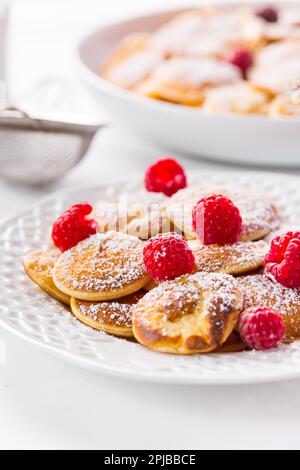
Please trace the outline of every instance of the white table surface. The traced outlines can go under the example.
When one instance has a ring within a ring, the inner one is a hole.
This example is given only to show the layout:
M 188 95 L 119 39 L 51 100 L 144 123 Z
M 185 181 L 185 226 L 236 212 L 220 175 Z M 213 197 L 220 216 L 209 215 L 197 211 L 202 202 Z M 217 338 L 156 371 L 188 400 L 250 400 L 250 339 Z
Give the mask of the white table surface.
M 300 381 L 244 387 L 191 387 L 145 384 L 107 377 L 79 369 L 45 353 L 1 330 L 0 339 L 0 449 L 51 449 L 56 448 L 81 449 L 151 449 L 174 449 L 299 448 L 300 409 L 299 405 Z M 71 50 L 77 37 L 91 25 L 122 15 L 125 8 L 127 14 L 138 12 L 140 2 L 133 0 L 58 0 L 18 0 L 13 11 L 11 53 L 11 89 L 13 96 L 20 95 L 38 79 L 58 75 L 70 75 L 72 57 Z M 60 188 L 108 182 L 142 172 L 151 161 L 164 154 L 162 150 L 139 140 L 116 127 L 111 127 L 99 135 L 90 153 L 80 166 L 56 186 Z M 0 181 L 0 219 L 28 207 L 41 196 L 56 188 L 36 190 L 14 186 Z M 184 164 L 190 167 L 223 169 L 221 166 L 184 159 Z M 176 2 L 164 0 L 164 7 Z M 152 0 L 151 7 L 162 3 Z

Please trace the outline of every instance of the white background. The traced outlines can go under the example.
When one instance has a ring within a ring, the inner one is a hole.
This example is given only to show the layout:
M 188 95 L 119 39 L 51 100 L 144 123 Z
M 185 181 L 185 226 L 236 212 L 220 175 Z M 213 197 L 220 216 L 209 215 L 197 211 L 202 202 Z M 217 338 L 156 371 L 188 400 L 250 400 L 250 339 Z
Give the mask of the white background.
M 258 448 L 299 448 L 300 409 L 299 405 L 300 381 L 245 387 L 192 387 L 143 384 L 94 374 L 69 365 L 0 330 L 0 448 L 12 449 L 17 448 L 124 449 L 137 448 L 203 449 Z M 77 110 L 94 110 L 83 92 L 72 94 L 72 89 L 77 87 L 73 53 L 76 42 L 86 31 L 98 24 L 159 7 L 164 8 L 180 2 L 166 0 L 141 2 L 136 0 L 17 0 L 13 6 L 11 32 L 9 89 L 13 98 L 24 96 L 40 79 L 66 77 L 74 83 L 64 105 Z M 54 187 L 36 190 L 10 185 L 0 180 L 0 217 L 6 217 L 29 206 L 42 195 L 58 188 L 108 182 L 142 172 L 149 163 L 164 153 L 160 150 L 126 133 L 113 125 L 99 136 L 87 158 L 61 182 Z M 186 167 L 223 168 L 216 165 L 181 159 Z M 36 91 L 30 99 L 37 99 Z

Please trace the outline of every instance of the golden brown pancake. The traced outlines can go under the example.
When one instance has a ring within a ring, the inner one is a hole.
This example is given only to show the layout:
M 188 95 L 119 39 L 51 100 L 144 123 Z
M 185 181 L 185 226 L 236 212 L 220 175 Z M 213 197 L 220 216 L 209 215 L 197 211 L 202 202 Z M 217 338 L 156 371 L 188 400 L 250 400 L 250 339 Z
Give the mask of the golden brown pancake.
M 113 198 L 109 200 L 100 201 L 97 205 L 96 210 L 95 217 L 98 223 L 99 231 L 104 233 L 110 230 L 116 230 L 139 238 L 145 240 L 160 233 L 173 231 L 173 225 L 170 221 L 165 209 L 167 197 L 159 193 L 151 193 L 144 190 L 139 190 L 132 194 L 128 193 L 123 194 L 118 198 Z
M 224 272 L 233 275 L 238 275 L 256 270 L 263 266 L 265 256 L 268 250 L 268 246 L 264 241 L 252 242 L 242 242 L 234 244 L 221 246 L 217 245 L 202 245 L 200 241 L 196 240 L 190 240 L 188 243 L 194 254 L 197 272 Z
M 166 58 L 169 58 L 173 56 L 182 56 L 187 46 L 191 43 L 194 36 L 203 29 L 203 26 L 207 17 L 204 11 L 198 9 L 181 13 L 177 15 L 169 21 L 161 25 L 150 37 L 148 42 L 151 47 L 157 50 L 162 51 Z
M 48 251 L 36 251 L 29 254 L 24 257 L 23 262 L 24 268 L 26 272 L 33 282 L 34 282 L 44 291 L 52 297 L 67 305 L 70 305 L 70 296 L 64 293 L 57 288 L 54 283 L 52 277 L 52 271 L 56 262 L 59 257 L 60 253 L 57 249 L 52 249 Z
M 162 60 L 163 56 L 158 50 L 150 49 L 148 45 L 149 34 L 133 34 L 125 38 L 101 68 L 100 75 L 114 84 L 123 88 L 132 89 L 140 82 L 145 79 L 157 64 Z
M 137 87 L 136 91 L 145 96 L 188 106 L 201 106 L 204 100 L 206 91 L 214 87 L 227 84 L 237 83 L 241 79 L 239 70 L 233 65 L 210 58 L 204 59 L 200 59 L 188 57 L 181 57 L 171 59 L 162 63 L 156 67 L 148 79 L 143 82 Z
M 243 296 L 237 282 L 232 276 L 218 273 L 197 273 L 189 276 L 184 276 L 173 281 L 163 283 L 146 294 L 134 307 L 132 316 L 134 336 L 140 343 L 156 351 L 167 353 L 184 354 L 205 353 L 213 350 L 225 343 L 234 328 L 243 305 Z
M 112 300 L 129 295 L 142 289 L 150 279 L 145 271 L 143 260 L 143 242 L 137 238 L 117 232 L 110 231 L 104 234 L 98 233 L 81 242 L 75 247 L 61 254 L 53 270 L 53 280 L 56 287 L 72 297 L 88 301 L 101 301 Z
M 143 240 L 146 240 L 156 235 L 163 233 L 170 232 L 174 231 L 174 227 L 167 214 L 163 208 L 158 209 L 140 216 L 133 219 L 128 223 L 127 228 L 125 233 L 127 233 L 133 236 L 136 236 Z
M 260 51 L 256 57 L 255 66 L 252 68 L 249 76 L 251 84 L 257 88 L 265 90 L 270 94 L 277 95 L 284 94 L 292 85 L 294 81 L 299 79 L 300 73 L 300 64 L 299 60 L 300 48 L 300 42 L 298 37 L 298 40 L 290 40 L 277 42 L 269 45 Z
M 242 82 L 239 84 L 222 86 L 211 90 L 207 93 L 203 107 L 204 110 L 213 113 L 229 113 L 227 112 L 242 114 L 260 114 L 265 115 L 268 109 L 269 95 L 255 88 L 250 86 L 246 82 Z
M 258 271 L 263 266 L 265 256 L 268 250 L 268 244 L 261 240 L 256 242 L 242 242 L 230 245 L 221 246 L 217 245 L 202 245 L 200 241 L 196 240 L 189 240 L 188 244 L 194 254 L 196 267 L 196 272 L 222 272 L 236 276 Z M 152 279 L 144 286 L 144 290 L 149 291 L 157 287 L 158 282 Z
M 102 331 L 115 336 L 127 338 L 133 337 L 132 328 L 132 314 L 133 306 L 146 294 L 141 291 L 114 301 L 104 302 L 89 302 L 71 298 L 71 307 L 73 315 L 80 321 L 91 328 Z
M 255 194 L 253 192 L 244 190 L 234 190 L 227 187 L 201 186 L 194 186 L 179 191 L 172 197 L 167 206 L 167 210 L 170 218 L 173 222 L 176 229 L 185 235 L 189 239 L 196 239 L 197 237 L 192 225 L 192 212 L 196 203 L 202 198 L 216 194 L 220 194 L 231 199 L 234 204 L 238 207 L 243 221 L 243 229 L 238 241 L 253 241 L 258 240 L 264 237 L 278 225 L 278 219 L 276 211 L 271 203 L 264 196 Z
M 292 102 L 292 96 L 291 98 L 288 94 L 286 95 L 278 95 L 271 103 L 269 107 L 269 111 L 268 111 L 270 116 L 287 117 L 300 117 L 300 105 Z
M 280 314 L 285 324 L 287 337 L 295 338 L 300 336 L 300 289 L 292 289 L 284 287 L 276 281 L 272 279 L 265 274 L 257 274 L 257 275 L 241 277 L 238 280 L 241 287 L 244 291 L 245 302 L 244 303 L 244 308 L 259 307 L 266 307 L 274 309 L 279 314 Z

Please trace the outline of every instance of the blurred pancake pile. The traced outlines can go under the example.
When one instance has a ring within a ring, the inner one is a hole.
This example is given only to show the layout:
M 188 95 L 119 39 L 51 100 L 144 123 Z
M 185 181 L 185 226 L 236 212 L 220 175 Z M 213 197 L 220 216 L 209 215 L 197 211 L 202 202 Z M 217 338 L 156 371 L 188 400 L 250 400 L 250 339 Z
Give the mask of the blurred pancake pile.
M 170 21 L 152 33 L 136 32 L 126 37 L 110 54 L 101 67 L 100 74 L 103 78 L 120 87 L 150 98 L 187 106 L 200 107 L 210 113 L 235 113 L 274 116 L 300 116 L 300 107 L 290 99 L 290 88 L 295 81 L 300 79 L 300 5 L 256 5 L 201 7 L 178 14 Z

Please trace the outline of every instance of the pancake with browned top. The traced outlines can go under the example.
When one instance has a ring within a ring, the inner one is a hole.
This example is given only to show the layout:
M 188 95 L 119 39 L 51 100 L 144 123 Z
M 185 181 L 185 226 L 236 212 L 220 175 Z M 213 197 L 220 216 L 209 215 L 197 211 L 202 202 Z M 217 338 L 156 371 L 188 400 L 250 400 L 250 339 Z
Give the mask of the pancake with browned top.
M 195 258 L 196 272 L 222 272 L 236 276 L 238 276 L 246 273 L 255 272 L 263 266 L 264 262 L 264 258 L 268 250 L 268 246 L 265 242 L 261 240 L 257 242 L 242 242 L 230 245 L 218 246 L 220 245 L 202 245 L 200 241 L 196 240 L 189 240 L 188 242 L 189 246 L 193 252 Z M 152 279 L 144 286 L 144 290 L 149 291 L 157 287 L 158 282 Z
M 132 89 L 136 86 L 143 80 L 147 78 L 150 73 L 160 62 L 163 58 L 163 54 L 157 50 L 150 49 L 148 45 L 149 36 L 146 32 L 139 34 L 132 34 L 124 39 L 113 52 L 113 53 L 105 62 L 101 69 L 101 76 L 114 84 L 123 88 Z
M 173 231 L 174 227 L 170 221 L 165 209 L 165 205 L 168 198 L 160 193 L 149 192 L 143 189 L 140 189 L 136 191 L 124 193 L 106 200 L 99 201 L 96 207 L 95 213 L 95 217 L 98 223 L 98 231 L 104 233 L 111 230 L 119 231 L 139 238 L 144 240 L 161 233 Z
M 243 307 L 243 296 L 237 282 L 232 276 L 218 273 L 198 273 L 188 276 L 184 276 L 173 281 L 163 283 L 146 294 L 133 309 L 133 330 L 135 338 L 142 344 L 156 351 L 183 355 L 209 352 L 224 344 L 235 327 L 239 314 Z
M 218 194 L 222 195 L 230 199 L 239 208 L 243 223 L 242 232 L 238 241 L 253 241 L 258 240 L 264 237 L 278 225 L 278 218 L 276 210 L 271 202 L 264 196 L 253 192 L 240 189 L 236 190 L 225 186 L 194 186 L 179 191 L 172 197 L 167 206 L 168 214 L 176 229 L 185 235 L 189 239 L 193 239 L 197 238 L 192 222 L 192 212 L 194 207 L 199 200 L 206 197 Z
M 186 57 L 180 57 L 168 60 L 157 66 L 147 80 L 141 83 L 136 89 L 137 93 L 153 98 L 189 106 L 199 106 L 203 104 L 207 90 L 211 89 L 217 86 L 222 85 L 238 83 L 241 77 L 238 69 L 229 63 L 223 62 L 210 58 L 200 60 L 196 58 Z
M 296 338 L 300 336 L 300 289 L 295 289 L 287 288 L 283 286 L 265 274 L 258 274 L 251 276 L 247 276 L 239 278 L 239 283 L 244 292 L 245 301 L 244 308 L 261 307 L 267 307 L 275 310 L 283 319 L 286 329 L 286 336 L 292 338 Z
M 143 260 L 143 242 L 137 238 L 117 232 L 110 231 L 105 234 L 98 233 L 81 242 L 73 248 L 63 253 L 59 258 L 53 270 L 53 280 L 58 289 L 75 298 L 88 301 L 100 301 L 113 300 L 137 292 L 150 280 L 145 271 Z
M 223 272 L 234 275 L 238 275 L 258 270 L 259 268 L 263 266 L 265 256 L 268 250 L 268 245 L 262 240 L 255 242 L 242 242 L 229 245 L 220 246 L 218 245 L 202 245 L 200 241 L 196 240 L 190 240 L 188 243 L 194 254 L 196 265 L 196 270 L 199 272 Z
M 89 302 L 71 298 L 71 307 L 73 315 L 80 321 L 86 325 L 94 329 L 105 332 L 112 335 L 125 338 L 133 337 L 132 326 L 132 311 L 134 306 L 145 294 L 146 293 L 141 291 L 114 301 L 104 302 Z

